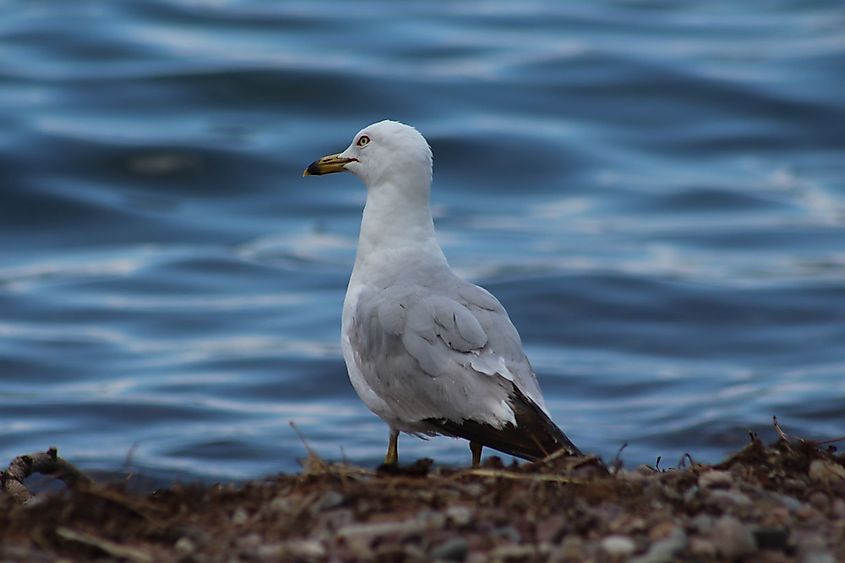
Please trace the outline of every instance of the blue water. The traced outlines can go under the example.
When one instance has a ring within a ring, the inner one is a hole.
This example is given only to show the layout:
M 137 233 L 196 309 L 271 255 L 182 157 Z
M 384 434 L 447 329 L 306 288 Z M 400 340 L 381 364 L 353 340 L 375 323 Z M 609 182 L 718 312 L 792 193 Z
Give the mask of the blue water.
M 441 241 L 455 270 L 493 291 L 509 310 L 539 376 L 553 417 L 582 449 L 612 457 L 626 441 L 625 462 L 674 464 L 684 452 L 709 462 L 746 443 L 749 428 L 771 438 L 770 417 L 777 414 L 787 431 L 810 439 L 845 435 L 845 12 L 840 1 L 678 2 L 387 2 L 0 0 L 0 461 L 52 445 L 85 468 L 236 480 L 296 469 L 306 450 L 289 422 L 294 421 L 310 447 L 326 458 L 375 465 L 383 455 L 387 428 L 359 402 L 347 380 L 338 342 L 341 304 L 353 258 L 364 190 L 351 175 L 300 178 L 310 160 L 345 147 L 358 128 L 387 117 L 413 124 L 427 136 L 435 153 L 434 209 Z M 402 459 L 430 456 L 447 465 L 468 463 L 466 443 L 445 438 L 424 441 L 401 438 Z

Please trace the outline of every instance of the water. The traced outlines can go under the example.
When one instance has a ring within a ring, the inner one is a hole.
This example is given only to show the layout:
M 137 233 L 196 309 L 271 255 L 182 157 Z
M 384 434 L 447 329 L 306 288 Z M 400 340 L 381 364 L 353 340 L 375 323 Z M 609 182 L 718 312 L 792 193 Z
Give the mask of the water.
M 845 15 L 839 1 L 682 4 L 656 1 L 575 3 L 478 1 L 452 5 L 424 2 L 147 1 L 0 0 L 0 460 L 52 445 L 85 468 L 233 480 L 295 470 L 305 451 L 291 420 L 319 455 L 373 465 L 383 456 L 387 428 L 357 400 L 347 380 L 338 341 L 341 304 L 354 253 L 364 191 L 353 177 L 300 178 L 310 160 L 345 147 L 358 128 L 387 117 L 414 124 L 427 136 L 435 152 L 434 204 L 440 237 L 452 266 L 500 296 L 522 335 L 555 419 L 581 448 L 611 457 L 627 441 L 626 463 L 675 462 L 685 452 L 709 462 L 744 444 L 748 428 L 771 437 L 770 415 L 777 414 L 790 433 L 826 439 L 845 434 Z M 460 441 L 401 439 L 404 460 L 426 455 L 448 464 L 468 463 L 469 451 Z

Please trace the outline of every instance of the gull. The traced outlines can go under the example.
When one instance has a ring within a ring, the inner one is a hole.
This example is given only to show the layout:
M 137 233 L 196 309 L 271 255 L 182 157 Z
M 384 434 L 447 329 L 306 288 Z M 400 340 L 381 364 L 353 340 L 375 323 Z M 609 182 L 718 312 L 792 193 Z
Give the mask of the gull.
M 469 440 L 473 466 L 479 466 L 483 446 L 532 461 L 563 450 L 564 455 L 583 455 L 550 418 L 535 373 L 524 352 L 518 333 L 500 302 L 490 292 L 455 275 L 437 241 L 429 203 L 433 157 L 426 139 L 413 127 L 388 119 L 362 129 L 343 152 L 321 158 L 308 165 L 303 177 L 349 171 L 365 184 L 367 192 L 354 265 L 345 298 L 342 316 L 341 343 L 350 381 L 363 403 L 390 426 L 385 465 L 398 465 L 398 435 L 402 432 L 420 437 L 443 435 Z

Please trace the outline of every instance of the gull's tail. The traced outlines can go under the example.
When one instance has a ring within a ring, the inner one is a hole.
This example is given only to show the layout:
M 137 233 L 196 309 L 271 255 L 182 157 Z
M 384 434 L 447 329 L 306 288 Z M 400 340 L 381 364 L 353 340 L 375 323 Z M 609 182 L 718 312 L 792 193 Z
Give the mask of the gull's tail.
M 516 425 L 509 423 L 500 429 L 491 425 L 467 419 L 460 422 L 442 419 L 427 419 L 426 422 L 437 428 L 437 432 L 462 438 L 511 455 L 532 461 L 540 460 L 553 453 L 563 450 L 569 456 L 582 456 L 581 452 L 541 408 L 514 386 L 514 391 L 510 398 L 510 405 L 515 415 Z

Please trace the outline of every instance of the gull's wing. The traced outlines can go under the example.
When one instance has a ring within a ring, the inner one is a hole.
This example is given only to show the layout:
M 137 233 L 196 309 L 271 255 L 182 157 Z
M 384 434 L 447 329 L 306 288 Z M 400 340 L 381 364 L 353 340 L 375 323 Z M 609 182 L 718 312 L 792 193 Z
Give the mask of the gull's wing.
M 369 387 L 393 410 L 395 421 L 428 431 L 463 437 L 518 456 L 535 459 L 561 448 L 579 452 L 548 417 L 536 378 L 523 351 L 519 336 L 501 304 L 487 291 L 452 276 L 441 277 L 431 286 L 397 283 L 383 290 L 366 289 L 358 296 L 349 337 L 355 361 Z

